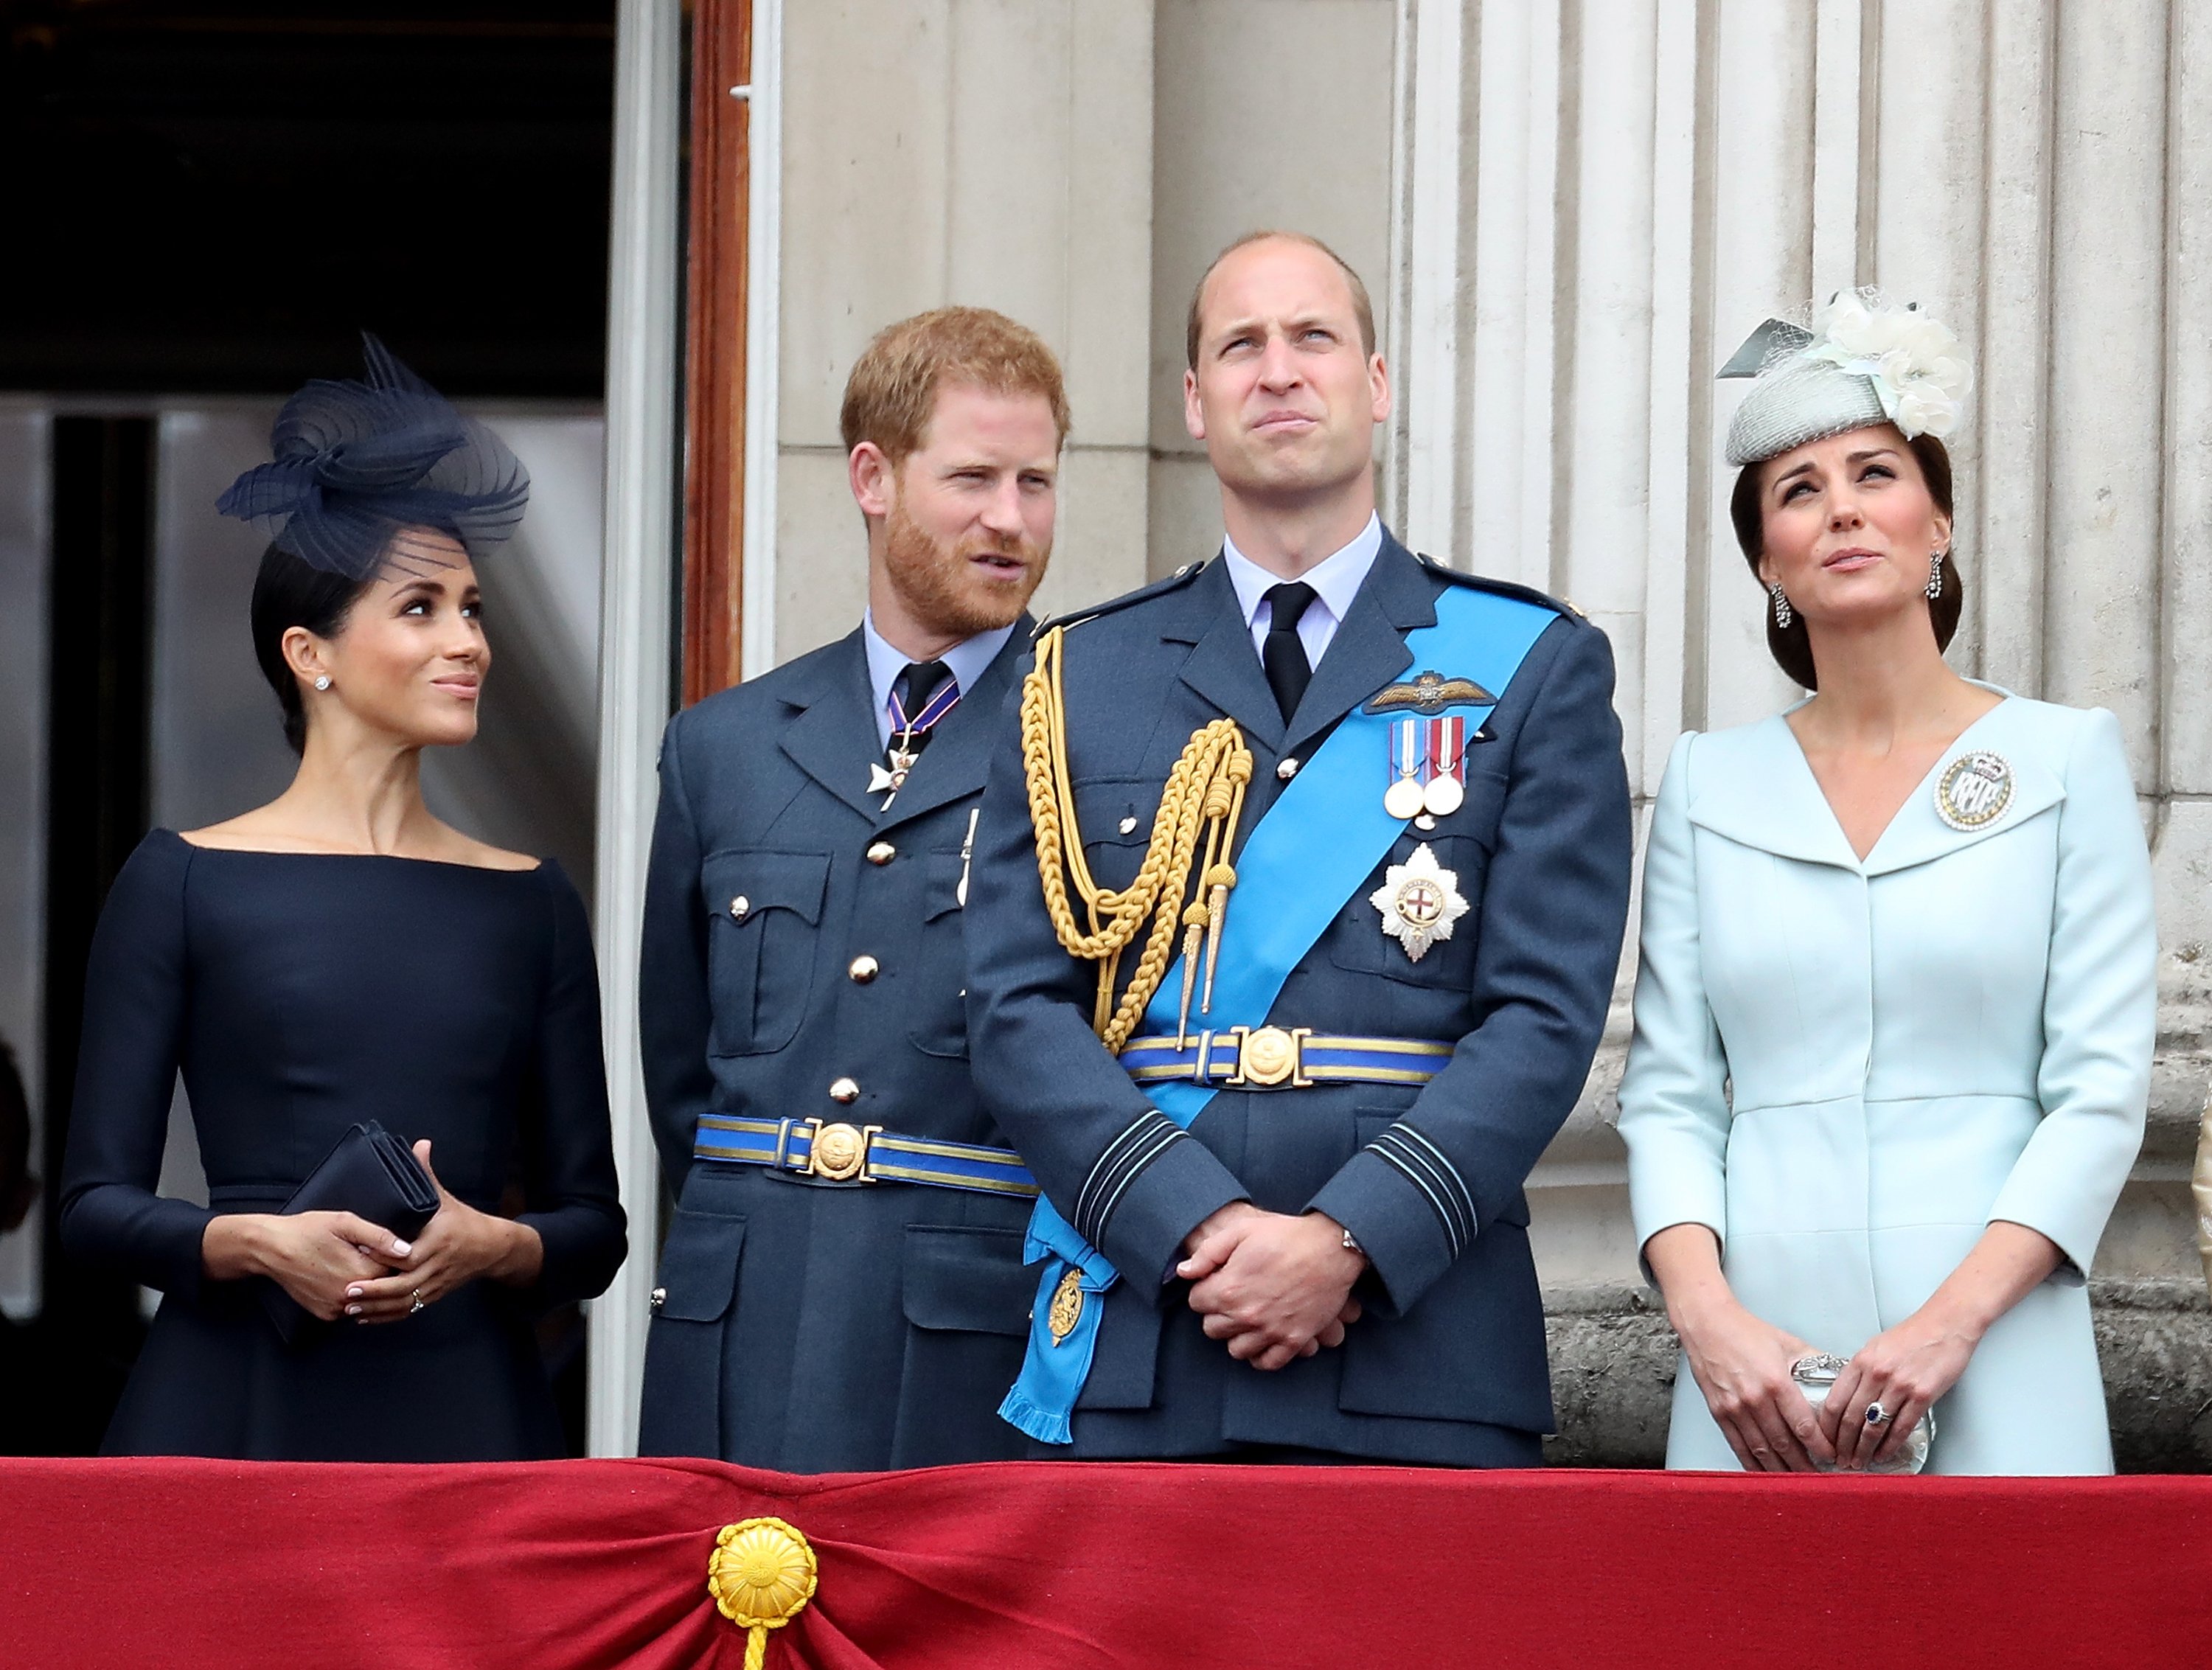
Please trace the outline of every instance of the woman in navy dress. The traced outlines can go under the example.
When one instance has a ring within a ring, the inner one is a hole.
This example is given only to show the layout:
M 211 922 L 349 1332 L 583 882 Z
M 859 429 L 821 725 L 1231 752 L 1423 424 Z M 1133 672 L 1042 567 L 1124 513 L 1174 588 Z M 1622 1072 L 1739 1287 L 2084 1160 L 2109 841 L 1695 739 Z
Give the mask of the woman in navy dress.
M 287 405 L 274 434 L 276 460 L 240 478 L 219 507 L 272 527 L 252 604 L 253 641 L 301 762 L 291 788 L 270 805 L 204 830 L 149 834 L 112 889 L 93 946 L 60 1228 L 70 1254 L 161 1290 L 164 1298 L 104 1444 L 106 1453 L 373 1460 L 521 1459 L 560 1454 L 562 1440 L 532 1326 L 545 1309 L 603 1291 L 625 1254 L 600 1049 L 597 981 L 585 908 L 559 866 L 476 842 L 430 815 L 419 789 L 419 750 L 470 740 L 489 662 L 473 560 L 520 521 L 528 477 L 496 436 L 459 416 L 370 339 L 367 383 L 312 383 Z M 373 1119 L 410 1140 L 440 1185 L 440 1211 L 412 1243 L 350 1214 L 278 1210 L 349 1127 Z M 170 1102 L 182 1071 L 212 1203 L 207 1207 L 156 1195 Z M 288 1345 L 267 1317 L 257 1290 L 273 1280 L 316 1318 Z

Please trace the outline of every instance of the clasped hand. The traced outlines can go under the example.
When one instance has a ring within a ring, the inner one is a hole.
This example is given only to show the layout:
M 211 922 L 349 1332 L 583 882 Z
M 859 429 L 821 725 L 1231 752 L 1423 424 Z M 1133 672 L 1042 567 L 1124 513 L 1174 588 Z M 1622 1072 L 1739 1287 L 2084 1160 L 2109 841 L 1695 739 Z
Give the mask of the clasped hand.
M 418 1298 L 426 1306 L 479 1276 L 517 1283 L 533 1279 L 542 1261 L 543 1242 L 533 1229 L 473 1209 L 447 1191 L 432 1168 L 428 1139 L 415 1144 L 415 1152 L 438 1189 L 440 1209 L 413 1243 L 350 1212 L 227 1215 L 212 1220 L 203 1242 L 203 1262 L 209 1274 L 222 1278 L 267 1275 L 311 1314 L 325 1321 L 346 1315 L 363 1323 L 392 1322 L 410 1315 Z
M 1206 1337 L 1224 1342 L 1231 1357 L 1264 1370 L 1279 1369 L 1291 1361 L 1343 1343 L 1347 1327 L 1360 1319 L 1361 1307 L 1349 1292 L 1366 1265 L 1362 1254 L 1344 1246 L 1342 1227 L 1320 1212 L 1293 1216 L 1265 1212 L 1247 1202 L 1236 1202 L 1214 1213 L 1193 1232 L 1175 1274 L 1192 1283 L 1188 1303 L 1200 1315 Z

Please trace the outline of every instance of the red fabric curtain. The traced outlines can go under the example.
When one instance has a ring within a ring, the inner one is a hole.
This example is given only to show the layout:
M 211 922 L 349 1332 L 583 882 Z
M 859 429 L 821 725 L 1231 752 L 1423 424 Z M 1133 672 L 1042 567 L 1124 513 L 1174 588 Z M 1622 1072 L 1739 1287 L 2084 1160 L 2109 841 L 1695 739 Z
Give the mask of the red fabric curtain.
M 738 1670 L 746 1636 L 718 1614 L 705 1580 L 718 1528 L 748 1517 L 780 1515 L 808 1537 L 820 1560 L 817 1597 L 767 1648 L 767 1670 L 961 1667 L 1439 1666 L 1707 1670 L 1827 1662 L 1892 1667 L 2192 1666 L 2212 1663 L 2212 1479 L 1962 1480 L 1021 1464 L 803 1479 L 690 1460 L 372 1467 L 175 1460 L 0 1462 L 0 1663 L 16 1667 L 118 1666 L 221 1670 L 528 1667 L 532 1670 Z

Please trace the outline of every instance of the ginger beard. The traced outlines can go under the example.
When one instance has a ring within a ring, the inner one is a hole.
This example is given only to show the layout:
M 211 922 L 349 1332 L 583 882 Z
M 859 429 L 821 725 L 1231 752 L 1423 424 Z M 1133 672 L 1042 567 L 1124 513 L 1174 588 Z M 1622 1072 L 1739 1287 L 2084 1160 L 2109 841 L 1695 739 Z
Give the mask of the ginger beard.
M 956 641 L 1010 626 L 1020 618 L 1047 569 L 1051 548 L 1018 534 L 994 535 L 974 530 L 949 539 L 937 538 L 910 515 L 902 495 L 893 500 L 884 519 L 884 556 L 887 577 L 915 617 Z

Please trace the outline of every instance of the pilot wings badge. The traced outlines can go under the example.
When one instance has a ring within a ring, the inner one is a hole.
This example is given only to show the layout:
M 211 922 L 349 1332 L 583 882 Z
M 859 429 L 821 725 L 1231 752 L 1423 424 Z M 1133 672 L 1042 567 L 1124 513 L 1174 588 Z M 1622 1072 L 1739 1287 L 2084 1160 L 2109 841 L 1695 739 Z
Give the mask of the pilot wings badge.
M 1430 845 L 1422 842 L 1405 864 L 1389 865 L 1384 884 L 1368 896 L 1370 903 L 1380 913 L 1383 934 L 1400 941 L 1410 961 L 1419 962 L 1436 943 L 1450 938 L 1456 920 L 1468 912 L 1469 904 L 1457 890 L 1455 872 L 1440 866 Z
M 1458 677 L 1449 677 L 1434 671 L 1422 671 L 1410 682 L 1391 683 L 1379 691 L 1364 704 L 1362 711 L 1370 715 L 1409 708 L 1425 714 L 1435 714 L 1448 707 L 1495 705 L 1498 698 L 1472 679 Z

